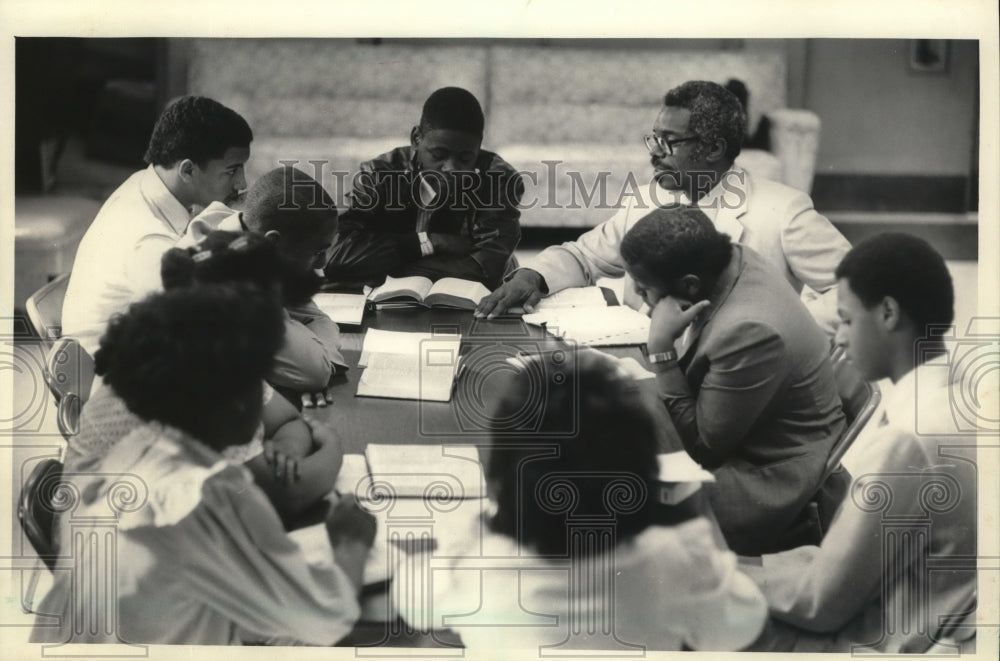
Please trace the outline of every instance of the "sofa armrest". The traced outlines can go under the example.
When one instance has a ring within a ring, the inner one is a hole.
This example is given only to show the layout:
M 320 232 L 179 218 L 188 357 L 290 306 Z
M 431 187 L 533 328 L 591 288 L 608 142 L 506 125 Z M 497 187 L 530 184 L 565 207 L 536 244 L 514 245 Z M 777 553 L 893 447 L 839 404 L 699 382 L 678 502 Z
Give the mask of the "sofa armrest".
M 819 117 L 810 110 L 782 108 L 768 113 L 771 124 L 770 140 L 772 153 L 781 161 L 783 172 L 782 179 L 786 184 L 806 192 L 810 191 L 815 170 L 821 124 Z

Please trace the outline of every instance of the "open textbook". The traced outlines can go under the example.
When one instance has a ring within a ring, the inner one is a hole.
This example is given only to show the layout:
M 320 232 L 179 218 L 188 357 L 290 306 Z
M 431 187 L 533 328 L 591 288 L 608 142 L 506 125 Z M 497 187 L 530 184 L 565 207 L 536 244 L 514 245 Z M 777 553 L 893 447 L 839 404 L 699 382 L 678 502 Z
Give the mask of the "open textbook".
M 359 294 L 333 293 L 317 293 L 313 298 L 315 305 L 336 323 L 347 325 L 361 325 L 362 323 L 367 301 L 366 296 Z
M 647 340 L 650 326 L 650 318 L 626 306 L 610 306 L 597 309 L 590 307 L 580 307 L 546 310 L 523 315 L 524 322 L 545 327 L 548 332 L 585 346 L 607 346 L 644 344 Z
M 395 496 L 407 498 L 435 498 L 443 500 L 485 497 L 485 483 L 477 449 L 475 445 L 407 444 L 384 444 L 368 443 L 365 454 L 374 490 L 378 489 L 380 484 L 390 485 Z
M 369 329 L 366 333 L 358 366 L 363 368 L 356 395 L 360 396 L 447 402 L 451 397 L 452 388 L 459 364 L 459 351 L 461 339 L 459 335 L 404 332 Z
M 473 310 L 482 298 L 490 294 L 490 290 L 478 282 L 456 278 L 443 278 L 435 282 L 423 276 L 412 276 L 397 278 L 388 276 L 383 284 L 369 292 L 368 300 L 375 304 L 377 309 L 384 307 L 421 305 L 425 307 L 444 307 L 468 310 Z
M 570 308 L 604 308 L 608 306 L 603 290 L 597 286 L 567 288 L 546 296 L 540 299 L 534 307 L 534 311 L 538 312 Z M 508 309 L 509 314 L 524 314 L 524 307 L 516 306 Z

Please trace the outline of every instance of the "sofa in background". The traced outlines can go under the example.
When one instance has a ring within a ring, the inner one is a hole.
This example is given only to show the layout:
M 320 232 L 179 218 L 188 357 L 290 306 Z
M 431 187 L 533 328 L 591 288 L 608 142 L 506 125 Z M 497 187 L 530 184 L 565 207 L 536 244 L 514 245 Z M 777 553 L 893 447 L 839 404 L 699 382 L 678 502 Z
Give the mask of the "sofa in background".
M 750 93 L 750 129 L 766 114 L 771 122 L 771 152 L 747 149 L 738 162 L 753 173 L 808 190 L 811 185 L 819 134 L 819 119 L 810 111 L 786 109 L 787 57 L 783 50 L 699 51 L 652 48 L 511 45 L 495 42 L 370 43 L 351 40 L 289 39 L 191 39 L 186 57 L 188 93 L 208 95 L 237 110 L 251 123 L 255 137 L 247 170 L 249 182 L 287 159 L 315 176 L 315 160 L 327 188 L 340 203 L 358 164 L 406 141 L 426 96 L 438 87 L 453 85 L 467 88 L 481 100 L 487 119 L 484 146 L 498 153 L 518 169 L 535 174 L 527 177 L 526 208 L 522 216 L 523 226 L 590 227 L 607 218 L 631 172 L 638 183 L 649 182 L 650 164 L 641 134 L 649 131 L 667 89 L 688 79 L 743 80 Z M 587 205 L 584 195 L 603 179 L 596 196 Z

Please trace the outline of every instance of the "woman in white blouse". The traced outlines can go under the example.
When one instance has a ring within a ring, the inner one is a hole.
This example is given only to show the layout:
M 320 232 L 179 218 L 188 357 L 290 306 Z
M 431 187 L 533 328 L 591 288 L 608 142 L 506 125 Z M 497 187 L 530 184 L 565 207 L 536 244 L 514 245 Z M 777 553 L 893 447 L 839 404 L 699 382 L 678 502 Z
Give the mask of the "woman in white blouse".
M 335 507 L 327 522 L 337 564 L 321 569 L 308 566 L 296 545 L 286 535 L 276 511 L 246 468 L 223 459 L 224 448 L 250 442 L 261 419 L 263 379 L 284 336 L 281 309 L 274 299 L 252 288 L 208 286 L 154 294 L 111 322 L 95 357 L 96 372 L 144 423 L 113 445 L 89 472 L 64 475 L 67 487 L 53 500 L 66 508 L 58 518 L 58 542 L 66 569 L 56 569 L 54 585 L 41 604 L 32 637 L 35 641 L 78 643 L 234 644 L 273 641 L 328 645 L 345 636 L 357 618 L 361 568 L 374 537 L 374 520 L 347 500 Z
M 540 366 L 531 357 L 506 388 L 491 416 L 491 446 L 486 475 L 492 510 L 484 521 L 474 521 L 469 546 L 461 556 L 434 561 L 433 627 L 452 627 L 469 649 L 513 648 L 556 654 L 578 649 L 620 650 L 635 653 L 645 650 L 738 650 L 755 641 L 766 623 L 767 606 L 758 588 L 737 569 L 737 557 L 716 544 L 710 522 L 701 515 L 671 526 L 656 525 L 657 446 L 654 419 L 642 401 L 636 382 L 603 353 L 567 350 Z

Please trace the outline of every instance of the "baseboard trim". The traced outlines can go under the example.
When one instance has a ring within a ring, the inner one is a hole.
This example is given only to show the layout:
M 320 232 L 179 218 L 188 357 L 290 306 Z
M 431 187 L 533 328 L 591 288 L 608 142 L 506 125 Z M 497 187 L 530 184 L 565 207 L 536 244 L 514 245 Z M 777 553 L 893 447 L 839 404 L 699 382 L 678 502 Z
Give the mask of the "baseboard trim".
M 859 174 L 816 173 L 811 194 L 816 207 L 823 212 L 860 210 L 888 212 L 904 212 L 909 211 L 947 213 L 962 213 L 977 208 L 976 200 L 970 200 L 971 192 L 968 176 L 875 175 Z

